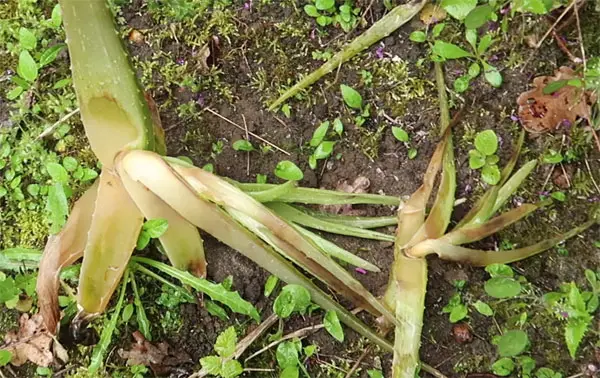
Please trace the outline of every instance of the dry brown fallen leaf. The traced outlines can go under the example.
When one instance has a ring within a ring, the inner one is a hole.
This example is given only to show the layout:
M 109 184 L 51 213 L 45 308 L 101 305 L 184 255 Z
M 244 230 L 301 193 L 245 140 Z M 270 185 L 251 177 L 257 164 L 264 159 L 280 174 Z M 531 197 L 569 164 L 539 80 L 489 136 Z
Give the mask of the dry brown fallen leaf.
M 10 364 L 17 366 L 22 366 L 25 362 L 30 361 L 39 366 L 47 367 L 56 361 L 52 352 L 53 344 L 53 337 L 48 333 L 40 314 L 36 314 L 30 317 L 28 314 L 22 314 L 19 320 L 19 330 L 7 333 L 5 337 L 5 345 L 1 348 L 11 352 L 13 356 Z M 55 347 L 58 358 L 65 362 L 68 358 L 64 349 L 56 342 Z
M 565 85 L 551 94 L 544 94 L 543 90 L 549 83 L 574 79 L 580 79 L 572 69 L 567 67 L 562 67 L 555 72 L 555 76 L 544 76 L 536 77 L 533 81 L 534 88 L 521 94 L 517 100 L 519 107 L 518 113 L 521 124 L 528 132 L 535 134 L 554 131 L 563 124 L 569 125 L 574 123 L 578 117 L 589 119 L 592 104 L 596 101 L 596 95 L 571 85 Z
M 438 5 L 429 3 L 424 6 L 419 15 L 420 19 L 425 25 L 429 25 L 437 23 L 445 19 L 447 15 L 446 11 Z
M 162 342 L 156 345 L 150 342 L 143 336 L 141 332 L 137 331 L 132 334 L 135 341 L 131 350 L 125 350 L 121 349 L 117 352 L 121 358 L 126 359 L 128 365 L 142 365 L 149 366 L 156 375 L 164 375 L 169 374 L 181 367 L 182 364 L 193 362 L 191 357 L 183 351 L 175 351 L 166 343 Z

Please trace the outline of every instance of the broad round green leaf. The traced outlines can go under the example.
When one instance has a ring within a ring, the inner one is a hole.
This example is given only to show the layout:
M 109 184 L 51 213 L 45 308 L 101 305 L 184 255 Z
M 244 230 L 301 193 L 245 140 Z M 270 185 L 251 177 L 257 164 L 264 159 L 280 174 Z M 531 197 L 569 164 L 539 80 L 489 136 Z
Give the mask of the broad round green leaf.
M 446 42 L 438 40 L 436 40 L 432 49 L 432 52 L 436 55 L 441 57 L 445 59 L 457 59 L 465 57 L 469 57 L 473 55 L 472 54 L 460 47 L 451 43 Z
M 494 312 L 493 311 L 489 305 L 479 300 L 473 305 L 477 311 L 481 314 L 485 316 L 493 316 Z
M 29 29 L 22 27 L 19 30 L 19 44 L 21 48 L 28 50 L 33 50 L 36 48 L 37 44 L 37 39 L 35 35 Z
M 489 19 L 491 15 L 494 11 L 493 7 L 487 4 L 476 7 L 472 10 L 466 17 L 464 21 L 465 27 L 469 29 L 476 29 L 484 25 Z
M 442 0 L 441 4 L 442 8 L 448 12 L 451 16 L 459 20 L 463 20 L 477 5 L 477 0 Z
M 497 88 L 501 86 L 503 81 L 503 79 L 501 73 L 496 69 L 494 68 L 490 70 L 486 70 L 484 74 L 486 80 L 493 86 Z
M 255 150 L 254 146 L 247 140 L 242 139 L 235 141 L 232 146 L 234 150 L 239 151 L 244 151 L 249 152 Z
M 19 60 L 17 69 L 17 73 L 24 79 L 29 82 L 33 82 L 37 79 L 38 75 L 38 68 L 37 64 L 33 58 L 28 51 L 22 51 L 19 56 Z
M 392 128 L 392 132 L 394 136 L 398 141 L 403 142 L 408 142 L 409 140 L 409 136 L 408 134 L 403 128 L 394 126 Z
M 465 75 L 459 77 L 454 81 L 453 86 L 455 91 L 459 93 L 462 93 L 466 91 L 469 87 L 470 81 L 470 77 Z
M 304 9 L 305 13 L 311 17 L 316 18 L 320 16 L 320 14 L 318 10 L 315 6 L 311 4 L 308 4 L 304 6 Z
M 486 161 L 485 162 L 485 157 L 483 154 L 476 150 L 470 150 L 469 153 L 469 165 L 471 169 L 478 169 L 484 166 Z
M 313 156 L 318 160 L 324 159 L 330 156 L 336 143 L 337 142 L 329 141 L 324 141 L 319 144 L 314 153 Z
M 509 376 L 514 370 L 516 366 L 512 359 L 505 357 L 500 359 L 493 364 L 492 365 L 492 372 L 496 375 L 504 377 L 505 376 Z
M 66 184 L 69 180 L 69 176 L 67 170 L 61 165 L 60 164 L 51 162 L 46 164 L 46 169 L 53 181 L 60 183 Z
M 504 277 L 495 277 L 485 282 L 484 288 L 487 294 L 492 297 L 501 299 L 504 298 L 511 298 L 519 295 L 521 291 L 521 287 L 520 283 L 512 278 Z
M 477 150 L 483 154 L 487 156 L 495 154 L 498 148 L 498 138 L 496 134 L 493 130 L 487 130 L 480 132 L 476 135 L 474 144 Z
M 283 160 L 278 163 L 276 167 L 274 172 L 276 176 L 284 180 L 297 181 L 301 180 L 303 177 L 303 172 L 292 162 L 288 160 Z
M 501 178 L 501 172 L 498 166 L 495 164 L 489 165 L 491 164 L 488 164 L 484 165 L 481 172 L 481 176 L 483 181 L 490 185 L 495 185 L 499 183 Z
M 319 10 L 327 10 L 331 8 L 335 5 L 335 0 L 316 0 L 315 3 L 316 8 Z
M 422 31 L 414 31 L 409 35 L 409 39 L 414 42 L 419 43 L 425 42 L 427 38 L 426 34 Z
M 512 330 L 505 333 L 499 338 L 497 342 L 498 352 L 500 356 L 505 357 L 511 357 L 516 356 L 522 353 L 526 348 L 529 343 L 528 334 L 521 330 Z
M 325 328 L 334 338 L 340 342 L 344 342 L 344 332 L 336 312 L 333 310 L 328 310 L 324 318 L 324 324 Z
M 360 110 L 362 107 L 362 97 L 359 92 L 352 88 L 344 84 L 343 83 L 340 87 L 343 99 L 346 104 L 350 107 L 354 109 Z

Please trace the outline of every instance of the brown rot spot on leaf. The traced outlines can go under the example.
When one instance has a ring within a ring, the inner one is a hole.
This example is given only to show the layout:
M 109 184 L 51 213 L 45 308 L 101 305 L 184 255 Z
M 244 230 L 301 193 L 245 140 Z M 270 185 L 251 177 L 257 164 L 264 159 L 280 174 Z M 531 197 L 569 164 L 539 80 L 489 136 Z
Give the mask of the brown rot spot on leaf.
M 132 334 L 135 341 L 130 351 L 120 349 L 118 353 L 121 358 L 126 359 L 128 365 L 144 365 L 150 367 L 156 375 L 167 375 L 180 370 L 181 365 L 192 362 L 190 356 L 181 351 L 175 351 L 166 343 L 162 342 L 156 345 L 145 339 L 141 332 L 137 331 Z
M 426 25 L 434 24 L 444 20 L 447 15 L 446 11 L 438 4 L 426 4 L 421 11 L 419 15 L 420 20 Z
M 521 94 L 517 100 L 519 107 L 518 111 L 521 124 L 528 132 L 535 134 L 554 131 L 561 126 L 569 127 L 579 118 L 589 119 L 592 104 L 596 101 L 596 95 L 581 88 L 581 77 L 568 67 L 562 67 L 555 72 L 555 76 L 540 76 L 533 80 L 534 88 Z
M 25 362 L 30 361 L 39 366 L 49 367 L 55 360 L 52 350 L 53 346 L 53 338 L 47 331 L 44 325 L 43 319 L 40 314 L 35 314 L 30 318 L 28 314 L 22 314 L 19 320 L 19 330 L 7 333 L 5 337 L 5 346 L 2 348 L 11 352 L 13 356 L 10 364 L 17 366 L 22 366 Z M 56 344 L 57 355 L 61 360 L 65 361 L 68 357 L 65 350 L 58 344 Z

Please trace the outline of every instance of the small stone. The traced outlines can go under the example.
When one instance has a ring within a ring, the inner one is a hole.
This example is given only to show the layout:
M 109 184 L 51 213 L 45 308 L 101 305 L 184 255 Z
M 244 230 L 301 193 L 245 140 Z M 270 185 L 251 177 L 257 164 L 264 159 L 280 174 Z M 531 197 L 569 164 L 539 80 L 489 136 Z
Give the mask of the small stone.
M 462 344 L 470 343 L 473 338 L 469 325 L 465 323 L 458 323 L 453 326 L 452 330 L 452 334 L 454 338 L 457 343 Z
M 139 31 L 135 29 L 132 29 L 130 32 L 128 37 L 130 42 L 137 44 L 140 44 L 144 42 L 144 35 Z

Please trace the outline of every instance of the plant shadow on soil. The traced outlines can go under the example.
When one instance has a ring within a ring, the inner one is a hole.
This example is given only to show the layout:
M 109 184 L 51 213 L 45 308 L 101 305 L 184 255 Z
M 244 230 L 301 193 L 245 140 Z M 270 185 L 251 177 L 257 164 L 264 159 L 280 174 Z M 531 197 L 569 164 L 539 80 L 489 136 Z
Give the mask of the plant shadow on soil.
M 314 26 L 299 6 L 295 9 L 286 1 L 245 10 L 242 5 L 228 21 L 234 23 L 237 31 L 220 38 L 219 84 L 194 92 L 188 87 L 168 81 L 154 70 L 146 82 L 159 107 L 166 134 L 169 156 L 189 156 L 197 166 L 213 163 L 217 174 L 237 180 L 254 182 L 257 174 L 267 174 L 270 182 L 279 182 L 272 173 L 278 161 L 288 159 L 297 163 L 306 175 L 300 185 L 333 189 L 340 180 L 352 181 L 360 175 L 370 179 L 370 192 L 405 196 L 417 190 L 438 137 L 438 111 L 432 71 L 428 61 L 419 67 L 416 60 L 426 57 L 426 50 L 408 40 L 409 32 L 420 27 L 416 21 L 404 27 L 311 87 L 299 100 L 289 101 L 293 112 L 290 118 L 268 112 L 264 103 L 275 98 L 281 86 L 295 82 L 299 73 L 308 73 L 321 63 L 311 58 L 311 51 L 329 49 L 336 51 L 343 40 L 352 38 L 357 32 L 345 35 L 339 29 L 327 28 L 331 35 L 309 38 Z M 475 336 L 471 344 L 458 344 L 451 335 L 452 324 L 441 310 L 455 290 L 454 280 L 467 280 L 466 297 L 486 300 L 482 287 L 487 275 L 484 270 L 431 259 L 421 353 L 421 359 L 450 377 L 486 371 L 498 357 L 490 338 L 499 333 L 494 322 L 472 311 L 469 322 Z M 466 198 L 466 203 L 457 207 L 453 220 L 457 220 L 483 191 L 477 173 L 469 169 L 468 158 L 471 130 L 494 129 L 502 139 L 501 158 L 505 162 L 519 129 L 508 117 L 516 108 L 516 97 L 526 89 L 536 74 L 548 74 L 561 65 L 569 63 L 564 55 L 552 45 L 545 45 L 523 73 L 508 67 L 503 72 L 505 82 L 501 89 L 493 89 L 479 78 L 462 98 L 453 98 L 455 109 L 464 108 L 462 117 L 454 130 L 458 176 L 457 198 Z M 600 250 L 592 246 L 600 234 L 597 227 L 566 243 L 570 255 L 561 257 L 555 249 L 512 266 L 537 288 L 536 294 L 557 289 L 559 283 L 573 281 L 583 285 L 583 269 L 598 269 Z M 540 308 L 539 297 L 528 303 L 531 350 L 539 365 L 574 374 L 586 363 L 594 362 L 594 341 L 588 336 L 582 344 L 577 360 L 571 360 L 563 340 L 561 324 L 550 315 L 536 316 Z M 231 274 L 234 278 L 234 289 L 266 314 L 271 312 L 272 300 L 263 297 L 263 286 L 269 274 L 240 254 L 206 236 L 208 279 L 219 282 Z M 502 239 L 518 244 L 530 243 L 555 234 L 587 219 L 589 203 L 574 196 L 564 205 L 540 212 L 518 225 L 475 246 L 494 249 Z M 227 323 L 215 318 L 197 304 L 182 305 L 182 324 L 178 331 L 160 335 L 177 350 L 186 351 L 195 361 L 211 353 L 216 336 L 232 322 L 249 326 L 248 319 L 234 316 Z M 333 236 L 331 239 L 380 267 L 382 273 L 354 274 L 372 293 L 383 293 L 393 258 L 393 244 Z M 306 145 L 318 123 L 340 117 L 345 125 L 344 136 L 335 148 L 334 154 L 341 153 L 341 159 L 331 159 L 313 172 L 308 166 Z M 364 344 L 356 334 L 346 328 L 346 342 L 339 344 L 323 330 L 307 338 L 303 344 L 316 343 L 319 347 L 319 359 L 348 369 L 364 350 Z M 251 153 L 248 175 L 246 153 L 233 150 L 231 142 L 244 138 L 245 132 L 207 112 L 200 111 L 205 105 L 240 125 L 247 124 L 248 130 L 291 152 L 289 158 L 278 151 Z M 353 116 L 345 109 L 339 94 L 340 83 L 351 85 L 362 93 L 364 100 L 373 106 L 372 116 L 360 130 L 352 124 Z M 122 9 L 122 28 L 125 35 L 130 28 L 141 30 L 149 37 L 168 29 L 145 12 L 140 1 Z M 160 50 L 170 53 L 169 59 L 183 61 L 192 66 L 198 62 L 197 51 L 180 43 L 185 34 L 206 33 L 204 26 L 197 24 L 195 30 L 175 29 L 178 33 L 160 40 Z M 535 202 L 548 174 L 549 166 L 540 166 L 517 196 Z M 527 150 L 519 163 L 538 158 L 547 146 L 560 141 L 560 135 L 526 139 Z M 395 140 L 391 132 L 392 123 L 379 110 L 395 118 L 411 135 L 411 143 L 419 152 L 415 159 L 408 159 L 406 146 Z M 156 46 L 152 42 L 137 44 L 125 40 L 137 62 L 155 61 Z M 380 365 L 386 377 L 390 375 L 391 355 L 375 352 L 364 361 L 361 377 L 366 377 L 366 370 Z M 320 323 L 321 315 L 296 317 L 285 323 L 285 332 Z M 542 23 L 536 26 L 515 26 L 509 37 L 513 43 L 520 42 L 520 33 L 543 33 L 547 26 Z M 520 56 L 523 61 L 532 51 L 520 44 L 516 52 L 500 48 L 496 53 L 501 64 L 510 57 Z M 464 68 L 462 63 L 446 64 L 448 87 Z M 273 350 L 249 364 L 262 363 L 261 367 L 276 368 Z M 372 87 L 361 83 L 359 71 L 363 69 L 377 73 Z M 597 150 L 586 148 L 592 172 L 600 171 Z M 501 326 L 516 313 L 509 309 L 498 309 L 496 320 Z M 317 360 L 311 359 L 311 371 L 314 376 L 330 376 Z M 376 20 L 384 14 L 384 7 L 376 1 L 367 19 Z M 223 150 L 214 160 L 212 143 L 223 140 Z M 195 102 L 194 110 L 182 115 L 176 108 Z M 393 214 L 390 208 L 368 209 L 369 214 Z M 122 332 L 119 346 L 126 346 L 130 343 L 130 333 Z M 386 63 L 379 62 L 374 50 L 383 46 Z M 406 65 L 407 76 L 393 70 L 401 64 Z M 573 169 L 587 172 L 584 163 L 578 162 Z M 150 312 L 152 322 L 159 322 L 162 315 Z M 255 373 L 251 376 L 276 377 L 275 373 Z M 408 78 L 414 87 L 400 88 Z M 114 365 L 124 363 L 114 353 Z M 222 25 L 207 33 L 218 35 Z M 583 21 L 593 22 L 593 11 Z M 384 132 L 376 134 L 378 127 L 386 125 Z M 527 24 L 525 17 L 512 22 Z

